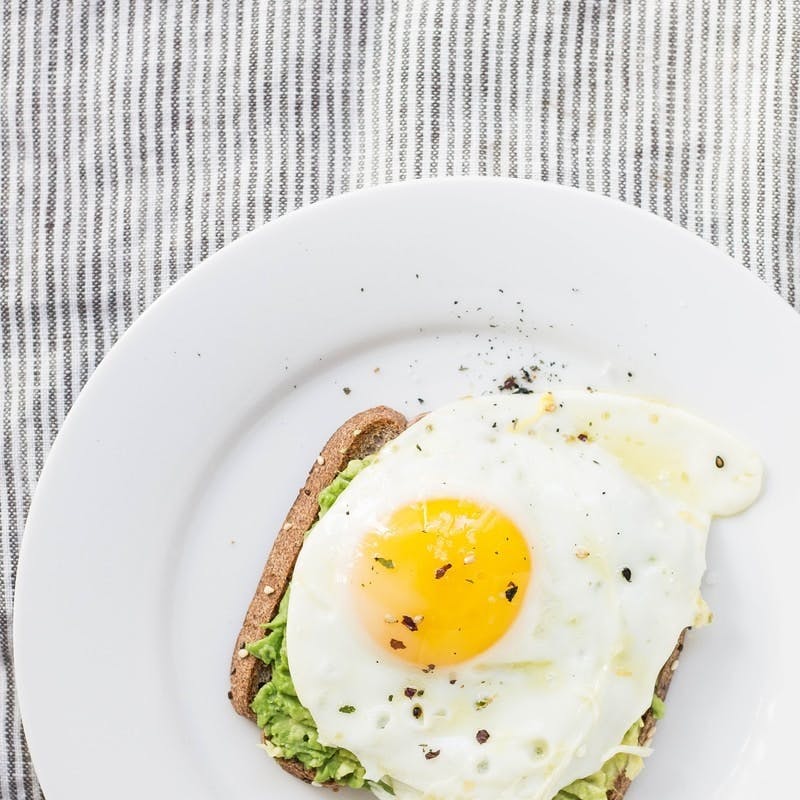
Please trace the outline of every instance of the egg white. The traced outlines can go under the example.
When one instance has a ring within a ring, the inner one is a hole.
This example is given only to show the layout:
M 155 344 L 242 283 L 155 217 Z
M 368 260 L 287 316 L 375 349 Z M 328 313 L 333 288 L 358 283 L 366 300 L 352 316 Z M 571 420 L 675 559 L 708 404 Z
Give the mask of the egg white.
M 600 393 L 561 391 L 551 395 L 499 396 L 460 400 L 428 415 L 383 449 L 375 463 L 361 473 L 308 537 L 295 567 L 289 604 L 287 642 L 290 669 L 300 699 L 316 720 L 321 742 L 349 749 L 361 760 L 371 781 L 391 776 L 401 797 L 550 800 L 564 786 L 595 771 L 615 752 L 628 728 L 650 704 L 656 677 L 683 629 L 695 621 L 711 515 L 735 513 L 751 503 L 761 487 L 761 466 L 757 456 L 726 433 L 678 409 L 633 398 Z M 350 575 L 360 540 L 403 505 L 441 496 L 464 497 L 500 508 L 524 532 L 535 561 L 530 585 L 516 620 L 498 643 L 466 662 L 426 673 L 377 647 L 359 623 Z M 422 719 L 415 719 L 403 688 L 424 689 Z M 475 737 L 479 728 L 491 734 L 483 745 Z

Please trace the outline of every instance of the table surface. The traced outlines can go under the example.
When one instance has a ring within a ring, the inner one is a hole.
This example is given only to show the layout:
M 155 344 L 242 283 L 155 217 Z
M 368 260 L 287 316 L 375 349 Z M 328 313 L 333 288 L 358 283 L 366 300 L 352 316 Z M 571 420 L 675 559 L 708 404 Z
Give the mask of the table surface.
M 129 4 L 8 1 L 0 18 L 0 354 L 2 364 L 0 532 L 0 796 L 28 800 L 41 796 L 24 742 L 14 691 L 11 631 L 16 564 L 27 510 L 43 462 L 69 407 L 104 354 L 148 305 L 193 266 L 238 236 L 294 208 L 364 186 L 423 177 L 470 174 L 503 175 L 558 182 L 621 199 L 672 220 L 718 246 L 768 283 L 796 309 L 800 242 L 796 214 L 800 77 L 800 3 L 793 0 L 678 0 L 578 0 L 360 3 L 314 0 L 302 3 L 216 0 Z

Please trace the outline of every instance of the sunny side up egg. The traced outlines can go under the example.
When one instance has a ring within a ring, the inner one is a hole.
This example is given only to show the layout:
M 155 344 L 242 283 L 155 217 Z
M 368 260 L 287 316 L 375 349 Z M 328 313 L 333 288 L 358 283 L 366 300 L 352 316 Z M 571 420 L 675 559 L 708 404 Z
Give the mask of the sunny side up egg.
M 397 797 L 548 800 L 574 780 L 593 773 L 619 749 L 625 732 L 650 704 L 656 677 L 684 628 L 696 621 L 711 516 L 733 514 L 747 507 L 760 491 L 762 468 L 757 456 L 725 432 L 677 409 L 634 398 L 601 393 L 562 391 L 556 393 L 463 399 L 427 415 L 382 449 L 374 463 L 360 473 L 308 537 L 295 567 L 289 603 L 287 641 L 290 668 L 299 697 L 317 723 L 320 741 L 353 751 L 374 782 L 390 776 Z

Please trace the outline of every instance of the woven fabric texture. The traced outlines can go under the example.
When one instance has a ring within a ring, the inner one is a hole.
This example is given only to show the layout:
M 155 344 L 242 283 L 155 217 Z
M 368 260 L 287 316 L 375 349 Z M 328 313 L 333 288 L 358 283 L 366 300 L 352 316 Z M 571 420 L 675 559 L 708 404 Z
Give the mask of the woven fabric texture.
M 27 752 L 14 693 L 12 649 L 13 586 L 25 517 L 42 463 L 71 404 L 102 357 L 148 304 L 202 259 L 245 232 L 297 207 L 364 186 L 429 176 L 491 174 L 558 182 L 615 197 L 672 220 L 723 249 L 799 307 L 797 206 L 800 73 L 800 3 L 775 0 L 487 0 L 483 1 L 189 0 L 134 2 L 0 0 L 0 361 L 2 365 L 0 464 L 0 796 L 29 800 L 41 795 Z

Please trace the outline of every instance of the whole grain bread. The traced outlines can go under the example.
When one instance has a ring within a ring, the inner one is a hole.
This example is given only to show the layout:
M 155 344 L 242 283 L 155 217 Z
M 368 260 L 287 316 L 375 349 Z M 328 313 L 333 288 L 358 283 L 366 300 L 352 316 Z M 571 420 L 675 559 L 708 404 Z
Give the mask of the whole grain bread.
M 247 653 L 245 644 L 263 637 L 263 625 L 273 618 L 291 578 L 293 568 L 307 532 L 316 520 L 319 512 L 318 495 L 352 459 L 363 458 L 374 453 L 398 435 L 410 424 L 402 414 L 386 406 L 378 406 L 357 414 L 346 421 L 331 437 L 312 466 L 305 484 L 298 494 L 277 535 L 236 641 L 230 669 L 231 684 L 228 696 L 236 712 L 255 721 L 250 705 L 258 690 L 270 679 L 270 669 L 263 662 Z M 681 635 L 673 652 L 660 672 L 656 682 L 655 693 L 661 700 L 665 698 L 683 647 L 685 630 Z M 296 760 L 276 759 L 283 769 L 307 783 L 313 782 L 315 773 Z M 639 737 L 640 745 L 648 745 L 653 737 L 656 721 L 651 708 L 642 716 L 643 724 Z M 608 800 L 622 800 L 632 781 L 623 771 L 607 794 Z M 331 782 L 330 788 L 339 788 Z
M 269 679 L 268 667 L 259 660 L 243 651 L 245 644 L 262 638 L 264 634 L 262 626 L 273 618 L 286 588 L 290 581 L 293 568 L 307 532 L 316 520 L 319 512 L 318 495 L 352 459 L 359 459 L 376 452 L 387 442 L 393 439 L 406 428 L 407 422 L 403 414 L 384 406 L 378 406 L 359 413 L 347 420 L 331 437 L 313 464 L 306 481 L 289 511 L 277 535 L 239 633 L 232 659 L 230 700 L 239 714 L 256 719 L 249 705 L 260 686 Z

